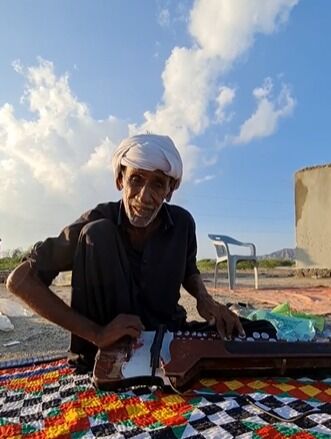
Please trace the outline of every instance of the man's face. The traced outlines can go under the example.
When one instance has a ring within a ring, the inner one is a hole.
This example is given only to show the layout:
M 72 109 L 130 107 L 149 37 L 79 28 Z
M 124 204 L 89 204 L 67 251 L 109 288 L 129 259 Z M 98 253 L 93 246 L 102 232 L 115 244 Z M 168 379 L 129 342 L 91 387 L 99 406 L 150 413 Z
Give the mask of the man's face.
M 143 228 L 148 226 L 156 217 L 165 199 L 171 191 L 170 183 L 172 179 L 159 171 L 148 171 L 140 169 L 136 169 L 131 167 L 125 167 L 122 172 L 119 178 L 119 183 L 123 190 L 123 201 L 126 214 L 131 224 L 135 227 Z

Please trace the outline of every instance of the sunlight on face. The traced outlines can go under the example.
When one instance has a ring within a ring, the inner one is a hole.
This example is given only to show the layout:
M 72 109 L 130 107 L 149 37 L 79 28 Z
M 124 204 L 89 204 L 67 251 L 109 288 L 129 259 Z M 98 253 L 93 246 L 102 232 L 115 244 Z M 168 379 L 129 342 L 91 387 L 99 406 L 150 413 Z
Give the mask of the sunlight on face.
M 122 181 L 123 195 L 122 197 L 126 214 L 131 224 L 135 227 L 147 227 L 156 217 L 165 199 L 170 191 L 170 178 L 160 171 L 149 171 L 127 167 L 122 170 Z

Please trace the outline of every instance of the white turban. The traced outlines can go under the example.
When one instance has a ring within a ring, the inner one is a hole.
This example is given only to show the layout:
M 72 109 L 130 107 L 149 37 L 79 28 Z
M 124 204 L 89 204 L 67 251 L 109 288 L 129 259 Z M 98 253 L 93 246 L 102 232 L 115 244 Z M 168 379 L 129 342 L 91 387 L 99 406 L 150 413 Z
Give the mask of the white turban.
M 116 182 L 121 169 L 121 165 L 149 171 L 159 170 L 174 179 L 176 183 L 174 189 L 178 188 L 181 181 L 183 169 L 182 161 L 179 153 L 173 141 L 167 136 L 152 134 L 140 134 L 124 139 L 119 145 L 113 154 L 112 163 L 115 179 Z

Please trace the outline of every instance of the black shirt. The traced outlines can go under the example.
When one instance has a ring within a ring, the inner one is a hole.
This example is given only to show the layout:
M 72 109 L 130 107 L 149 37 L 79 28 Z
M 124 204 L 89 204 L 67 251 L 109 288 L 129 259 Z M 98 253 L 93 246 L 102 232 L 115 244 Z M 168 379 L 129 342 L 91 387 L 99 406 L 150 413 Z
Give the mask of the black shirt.
M 196 259 L 197 247 L 194 221 L 190 213 L 180 207 L 164 203 L 159 213 L 161 221 L 161 225 L 151 236 L 146 243 L 142 252 L 136 253 L 133 249 L 127 248 L 127 243 L 123 242 L 127 249 L 127 255 L 131 265 L 133 275 L 137 282 L 142 300 L 148 302 L 150 307 L 162 313 L 162 308 L 166 310 L 175 309 L 180 297 L 180 288 L 187 278 L 199 272 L 196 265 Z M 76 221 L 63 229 L 59 236 L 54 238 L 49 238 L 35 246 L 29 257 L 30 264 L 38 273 L 39 278 L 48 286 L 59 272 L 73 269 L 74 255 L 81 229 L 89 222 L 101 219 L 108 219 L 119 228 L 120 235 L 124 235 L 123 230 L 125 226 L 122 216 L 121 202 L 101 203 L 93 209 L 85 213 Z

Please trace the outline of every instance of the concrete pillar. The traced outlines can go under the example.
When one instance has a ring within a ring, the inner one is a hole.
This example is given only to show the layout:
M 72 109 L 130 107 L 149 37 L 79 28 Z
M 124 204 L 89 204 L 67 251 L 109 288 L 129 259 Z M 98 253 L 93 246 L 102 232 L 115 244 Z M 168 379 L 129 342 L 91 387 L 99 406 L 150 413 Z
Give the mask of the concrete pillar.
M 295 206 L 296 228 L 296 252 L 297 268 L 306 268 L 331 270 L 331 164 L 310 167 L 300 170 L 295 174 Z

